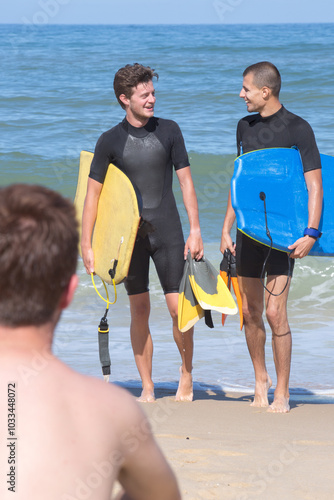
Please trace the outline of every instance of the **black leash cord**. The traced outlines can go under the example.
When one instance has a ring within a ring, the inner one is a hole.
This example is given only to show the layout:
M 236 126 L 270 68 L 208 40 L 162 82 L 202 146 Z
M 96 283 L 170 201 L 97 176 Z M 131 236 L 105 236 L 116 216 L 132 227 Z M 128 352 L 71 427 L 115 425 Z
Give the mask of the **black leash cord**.
M 264 262 L 260 278 L 262 284 L 265 290 L 271 295 L 276 297 L 282 295 L 286 289 L 288 285 L 291 274 L 291 261 L 290 256 L 292 252 L 291 251 L 289 255 L 287 252 L 288 258 L 288 274 L 286 283 L 284 287 L 280 293 L 274 293 L 267 288 L 265 284 L 264 280 L 266 265 L 272 250 L 273 246 L 273 242 L 268 225 L 267 219 L 266 200 L 266 196 L 264 192 L 260 192 L 259 197 L 263 201 L 264 205 L 265 222 L 266 228 L 266 233 L 270 241 L 270 247 L 268 253 Z

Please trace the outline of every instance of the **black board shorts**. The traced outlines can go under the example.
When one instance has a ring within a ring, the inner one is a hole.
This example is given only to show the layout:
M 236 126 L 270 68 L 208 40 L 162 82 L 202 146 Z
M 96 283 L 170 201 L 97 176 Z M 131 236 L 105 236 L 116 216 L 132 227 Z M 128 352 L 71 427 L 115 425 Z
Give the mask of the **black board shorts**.
M 274 249 L 260 243 L 247 236 L 239 230 L 237 230 L 236 247 L 236 259 L 237 275 L 242 277 L 259 278 L 262 276 L 264 262 L 270 250 L 269 257 L 267 261 L 265 271 L 268 276 L 281 275 L 290 276 L 292 277 L 294 265 L 294 259 L 290 259 L 288 253 Z

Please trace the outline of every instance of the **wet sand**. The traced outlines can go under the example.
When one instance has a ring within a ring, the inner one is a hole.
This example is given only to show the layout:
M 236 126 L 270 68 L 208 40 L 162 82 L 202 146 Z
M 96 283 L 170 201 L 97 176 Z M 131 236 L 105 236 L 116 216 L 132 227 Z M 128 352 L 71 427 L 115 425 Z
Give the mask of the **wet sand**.
M 291 411 L 287 414 L 270 414 L 263 408 L 254 408 L 249 405 L 252 399 L 249 395 L 227 394 L 217 391 L 195 392 L 195 400 L 191 403 L 176 403 L 170 390 L 156 391 L 157 401 L 150 404 L 141 402 L 141 406 L 148 416 L 157 440 L 167 457 L 178 478 L 183 498 L 187 500 L 225 499 L 242 500 L 254 499 L 259 500 L 332 500 L 334 496 L 334 404 L 315 398 L 294 398 L 291 402 Z

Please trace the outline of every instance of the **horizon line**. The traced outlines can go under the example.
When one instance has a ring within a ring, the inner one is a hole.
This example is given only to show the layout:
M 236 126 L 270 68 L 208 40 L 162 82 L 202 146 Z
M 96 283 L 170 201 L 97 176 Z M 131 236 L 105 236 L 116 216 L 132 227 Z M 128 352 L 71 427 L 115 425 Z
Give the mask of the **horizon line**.
M 279 25 L 294 24 L 303 25 L 327 25 L 334 24 L 334 21 L 300 21 L 268 22 L 244 22 L 244 21 L 236 23 L 228 22 L 216 22 L 194 23 L 181 22 L 179 23 L 165 23 L 161 22 L 157 23 L 154 22 L 150 23 L 133 23 L 115 22 L 111 23 L 91 22 L 63 22 L 55 23 L 57 22 L 38 23 L 30 22 L 32 23 L 22 22 L 4 22 L 0 21 L 0 25 L 25 26 L 33 25 L 42 27 L 49 26 L 227 26 L 250 25 Z

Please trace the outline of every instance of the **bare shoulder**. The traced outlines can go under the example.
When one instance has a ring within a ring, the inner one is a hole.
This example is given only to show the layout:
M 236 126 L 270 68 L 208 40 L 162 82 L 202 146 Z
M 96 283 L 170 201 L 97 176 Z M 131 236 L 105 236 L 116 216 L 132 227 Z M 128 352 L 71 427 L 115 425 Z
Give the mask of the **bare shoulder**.
M 66 366 L 68 385 L 68 390 L 70 390 L 72 399 L 77 405 L 86 407 L 89 412 L 99 414 L 99 419 L 106 419 L 113 422 L 117 421 L 121 428 L 126 428 L 145 419 L 144 414 L 132 395 L 126 390 L 111 383 L 107 383 L 95 377 L 79 374 Z

